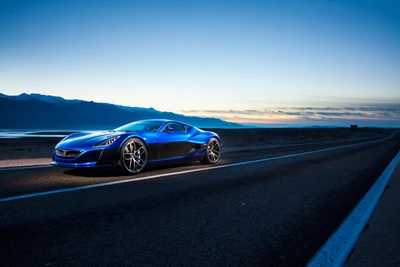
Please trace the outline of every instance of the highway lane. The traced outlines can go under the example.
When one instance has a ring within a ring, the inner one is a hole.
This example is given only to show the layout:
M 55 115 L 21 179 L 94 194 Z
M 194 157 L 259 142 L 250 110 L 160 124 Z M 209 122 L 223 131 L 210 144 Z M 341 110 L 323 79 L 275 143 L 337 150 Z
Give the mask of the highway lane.
M 134 178 L 141 178 L 150 176 L 168 174 L 173 172 L 177 172 L 210 168 L 210 166 L 205 166 L 197 162 L 185 164 L 180 164 L 172 166 L 163 166 L 147 168 L 145 172 L 133 176 L 125 175 L 120 172 L 113 170 L 75 170 L 59 168 L 33 168 L 29 170 L 22 168 L 20 170 L 13 168 L 0 169 L 0 199 L 7 197 L 45 191 L 61 189 L 124 180 L 128 180 Z M 231 152 L 223 155 L 217 166 L 242 162 L 282 156 L 336 147 L 381 140 L 390 136 L 380 136 L 368 139 L 364 141 L 340 141 L 331 143 L 311 144 L 273 148 L 263 150 L 241 151 Z M 63 175 L 59 175 L 62 170 Z
M 269 161 L 190 173 L 105 187 L 0 203 L 0 248 L 0 266 L 97 266 L 101 265 L 160 266 L 283 266 L 304 265 L 331 234 L 366 192 L 400 148 L 399 134 L 392 139 L 382 142 Z M 124 176 L 116 176 L 114 172 L 92 174 L 52 168 L 18 171 L 0 171 L 0 197 L 43 190 L 131 178 Z M 221 164 L 303 152 L 329 147 L 322 145 L 317 145 L 252 152 L 238 152 L 226 154 Z M 201 168 L 205 167 L 200 165 L 185 165 L 168 168 L 158 168 L 147 171 L 142 176 Z

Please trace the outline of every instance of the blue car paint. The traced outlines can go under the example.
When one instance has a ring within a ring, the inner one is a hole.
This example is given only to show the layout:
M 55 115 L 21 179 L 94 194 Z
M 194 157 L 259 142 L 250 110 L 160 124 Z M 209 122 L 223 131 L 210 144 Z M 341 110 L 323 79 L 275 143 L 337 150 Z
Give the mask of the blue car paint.
M 221 141 L 219 137 L 216 133 L 201 130 L 193 126 L 189 126 L 188 132 L 163 132 L 163 130 L 170 122 L 179 123 L 181 122 L 166 120 L 156 120 L 164 122 L 157 132 L 113 132 L 75 133 L 68 136 L 59 142 L 56 146 L 53 152 L 53 161 L 51 165 L 71 168 L 118 167 L 121 148 L 126 141 L 131 138 L 139 138 L 145 143 L 150 153 L 154 154 L 149 156 L 148 165 L 165 164 L 171 164 L 179 162 L 196 161 L 201 160 L 204 156 L 206 152 L 206 146 L 209 139 L 214 137 Z M 178 143 L 194 147 L 188 153 L 183 155 L 165 158 L 159 158 L 161 147 Z M 71 158 L 61 157 L 56 154 L 56 149 L 82 151 L 77 157 Z M 95 147 L 104 142 L 116 136 L 120 137 L 110 145 L 103 147 Z M 153 150 L 149 149 L 150 146 Z

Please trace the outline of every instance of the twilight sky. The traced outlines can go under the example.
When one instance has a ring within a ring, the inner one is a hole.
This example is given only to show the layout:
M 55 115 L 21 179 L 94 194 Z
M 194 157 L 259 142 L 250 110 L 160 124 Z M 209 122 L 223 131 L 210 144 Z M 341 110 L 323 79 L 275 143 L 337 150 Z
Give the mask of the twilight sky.
M 69 99 L 83 99 L 131 106 L 148 107 L 190 115 L 216 117 L 229 121 L 258 125 L 347 125 L 354 123 L 363 126 L 383 126 L 400 127 L 400 2 L 396 0 L 313 0 L 249 0 L 245 1 L 175 0 L 0 0 L 0 92 L 13 95 L 25 92 L 57 95 Z

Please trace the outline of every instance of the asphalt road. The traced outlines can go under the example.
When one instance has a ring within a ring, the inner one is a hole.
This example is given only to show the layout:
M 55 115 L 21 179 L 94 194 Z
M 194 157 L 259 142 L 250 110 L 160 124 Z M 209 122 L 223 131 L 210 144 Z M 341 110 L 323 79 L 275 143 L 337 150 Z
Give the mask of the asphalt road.
M 0 202 L 0 266 L 303 266 L 324 243 L 363 196 L 400 149 L 400 133 L 385 141 L 271 160 L 192 172 L 191 171 L 209 167 L 197 164 L 152 168 L 136 176 L 124 176 L 114 172 L 79 172 L 67 169 L 51 168 L 0 171 L 0 199 L 38 192 L 125 180 L 130 182 L 88 189 L 9 201 Z M 218 166 L 317 150 L 338 146 L 334 144 L 320 144 L 255 151 L 241 151 L 224 154 Z M 131 181 L 131 179 L 154 177 L 158 175 L 165 175 L 159 178 Z M 172 174 L 181 171 L 189 171 L 183 174 Z

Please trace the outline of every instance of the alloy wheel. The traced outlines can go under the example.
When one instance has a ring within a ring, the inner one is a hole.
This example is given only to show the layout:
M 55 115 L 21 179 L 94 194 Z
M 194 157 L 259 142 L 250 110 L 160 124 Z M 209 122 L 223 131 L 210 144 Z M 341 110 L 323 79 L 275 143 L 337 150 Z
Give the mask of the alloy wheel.
M 122 163 L 124 168 L 129 172 L 133 173 L 137 173 L 144 169 L 145 165 L 146 165 L 148 156 L 147 154 L 147 150 L 145 145 L 141 140 L 137 139 L 130 139 L 124 144 L 122 152 Z
M 213 164 L 217 162 L 219 160 L 220 154 L 220 144 L 218 140 L 214 138 L 209 141 L 207 148 L 207 155 L 209 162 Z

